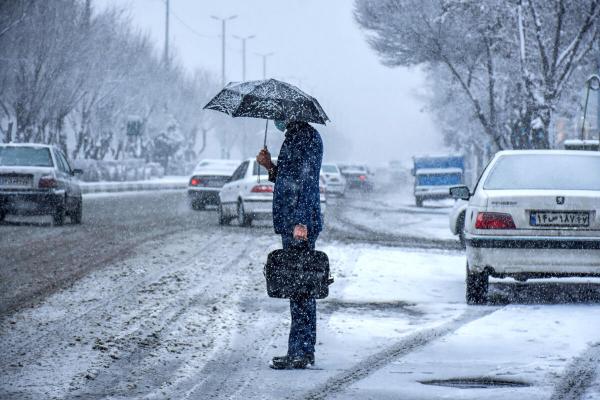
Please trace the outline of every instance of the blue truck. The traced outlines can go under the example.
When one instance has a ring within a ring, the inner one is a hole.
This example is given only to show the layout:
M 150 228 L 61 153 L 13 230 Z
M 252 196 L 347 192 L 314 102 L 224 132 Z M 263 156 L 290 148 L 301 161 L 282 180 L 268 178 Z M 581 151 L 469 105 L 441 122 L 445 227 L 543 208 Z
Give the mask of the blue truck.
M 449 188 L 453 186 L 464 184 L 464 157 L 455 155 L 445 155 L 441 156 L 429 156 L 413 157 L 413 165 L 412 173 L 414 177 L 414 193 L 416 206 L 422 207 L 424 200 L 449 198 Z

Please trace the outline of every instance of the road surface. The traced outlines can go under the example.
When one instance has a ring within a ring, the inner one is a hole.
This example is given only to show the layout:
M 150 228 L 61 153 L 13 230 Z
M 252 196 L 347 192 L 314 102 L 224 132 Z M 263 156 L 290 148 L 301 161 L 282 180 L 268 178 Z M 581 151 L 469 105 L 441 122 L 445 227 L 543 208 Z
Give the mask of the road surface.
M 51 226 L 45 219 L 9 220 L 0 225 L 0 289 L 2 293 L 0 331 L 0 398 L 188 398 L 192 399 L 335 398 L 412 398 L 454 397 L 467 398 L 599 398 L 600 394 L 598 330 L 600 323 L 600 283 L 594 281 L 542 282 L 526 285 L 502 281 L 492 283 L 489 305 L 471 308 L 463 304 L 463 257 L 456 240 L 442 231 L 448 208 L 432 204 L 423 211 L 381 195 L 375 201 L 356 194 L 329 202 L 325 230 L 318 246 L 329 253 L 336 278 L 330 298 L 319 303 L 319 339 L 316 368 L 306 371 L 271 371 L 266 365 L 271 356 L 285 353 L 290 311 L 285 301 L 266 298 L 261 267 L 267 252 L 280 246 L 268 222 L 249 228 L 218 225 L 215 211 L 190 211 L 183 191 L 173 191 L 110 196 L 96 195 L 85 197 L 84 225 Z M 461 377 L 482 378 L 500 376 L 508 382 L 504 387 L 492 379 L 484 389 L 457 389 L 425 384 L 426 378 L 457 378 L 447 374 L 472 353 L 472 368 L 465 367 Z M 442 353 L 445 358 L 430 362 Z

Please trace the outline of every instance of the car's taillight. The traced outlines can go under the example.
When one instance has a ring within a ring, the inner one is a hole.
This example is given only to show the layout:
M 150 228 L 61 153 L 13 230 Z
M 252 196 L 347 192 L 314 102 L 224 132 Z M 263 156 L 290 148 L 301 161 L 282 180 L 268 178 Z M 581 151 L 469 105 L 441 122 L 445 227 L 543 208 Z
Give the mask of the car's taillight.
M 512 216 L 509 214 L 504 213 L 488 212 L 479 212 L 476 217 L 475 228 L 478 229 L 516 229 Z
M 45 175 L 47 176 L 42 176 L 39 181 L 38 186 L 40 188 L 56 188 L 58 185 L 58 183 L 54 177 L 50 175 Z
M 190 181 L 190 185 L 193 186 L 197 186 L 201 184 L 202 182 L 202 180 L 200 178 L 196 177 L 192 177 Z
M 366 181 L 367 177 L 364 175 L 360 175 L 359 178 L 359 180 L 363 182 Z
M 273 193 L 273 186 L 271 185 L 255 185 L 251 190 L 252 193 Z

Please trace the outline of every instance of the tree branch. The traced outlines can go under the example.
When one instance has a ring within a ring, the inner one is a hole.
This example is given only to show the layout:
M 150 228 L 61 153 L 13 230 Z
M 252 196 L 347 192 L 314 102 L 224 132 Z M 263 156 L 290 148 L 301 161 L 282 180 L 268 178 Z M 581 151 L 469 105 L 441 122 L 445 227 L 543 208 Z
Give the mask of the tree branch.
M 527 2 L 534 21 L 534 28 L 535 36 L 539 51 L 541 59 L 542 69 L 544 77 L 548 76 L 549 66 L 548 58 L 546 54 L 546 50 L 542 40 L 541 23 L 538 16 L 533 4 L 533 0 L 528 0 Z

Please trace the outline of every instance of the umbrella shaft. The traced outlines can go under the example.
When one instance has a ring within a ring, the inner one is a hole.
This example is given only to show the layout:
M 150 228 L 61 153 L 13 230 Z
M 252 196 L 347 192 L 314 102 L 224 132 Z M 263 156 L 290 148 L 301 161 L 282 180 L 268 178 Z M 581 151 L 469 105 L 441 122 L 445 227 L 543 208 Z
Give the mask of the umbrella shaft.
M 264 147 L 266 150 L 267 146 L 267 136 L 268 124 L 269 120 L 267 118 L 265 127 L 264 142 Z

